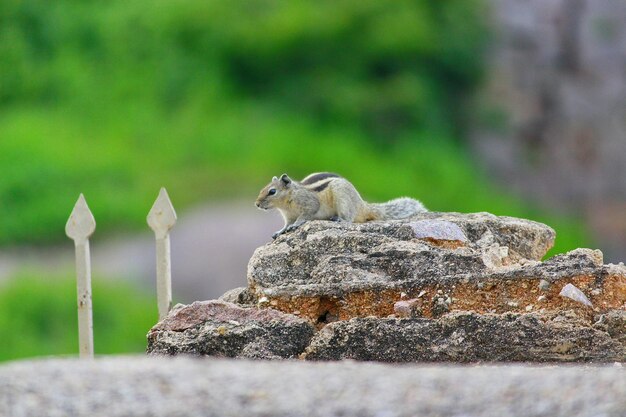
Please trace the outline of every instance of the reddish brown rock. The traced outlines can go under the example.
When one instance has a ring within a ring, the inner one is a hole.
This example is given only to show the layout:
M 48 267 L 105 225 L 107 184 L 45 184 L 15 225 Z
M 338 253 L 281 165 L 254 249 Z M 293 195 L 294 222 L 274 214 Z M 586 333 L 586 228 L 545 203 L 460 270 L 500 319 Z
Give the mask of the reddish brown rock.
M 233 304 L 221 301 L 204 301 L 174 309 L 166 318 L 151 329 L 148 335 L 148 354 L 172 354 L 189 353 L 194 354 L 233 357 L 266 358 L 286 358 L 295 357 L 303 351 L 313 334 L 313 326 L 303 319 L 271 309 L 243 308 Z
M 423 316 L 423 300 L 420 298 L 412 298 L 414 299 L 402 300 L 396 302 L 393 307 L 394 313 L 396 317 L 409 318 L 415 318 Z

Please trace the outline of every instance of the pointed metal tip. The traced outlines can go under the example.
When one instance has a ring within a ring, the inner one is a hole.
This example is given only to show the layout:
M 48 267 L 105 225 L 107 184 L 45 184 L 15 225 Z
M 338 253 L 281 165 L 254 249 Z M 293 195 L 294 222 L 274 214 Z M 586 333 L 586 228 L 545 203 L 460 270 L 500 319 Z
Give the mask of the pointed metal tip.
M 90 237 L 95 230 L 96 224 L 95 219 L 88 206 L 84 196 L 81 192 L 67 222 L 65 230 L 68 237 L 74 240 L 84 240 Z
M 176 222 L 177 216 L 165 187 L 161 187 L 159 194 L 147 216 L 147 222 L 150 227 L 158 237 L 164 237 Z

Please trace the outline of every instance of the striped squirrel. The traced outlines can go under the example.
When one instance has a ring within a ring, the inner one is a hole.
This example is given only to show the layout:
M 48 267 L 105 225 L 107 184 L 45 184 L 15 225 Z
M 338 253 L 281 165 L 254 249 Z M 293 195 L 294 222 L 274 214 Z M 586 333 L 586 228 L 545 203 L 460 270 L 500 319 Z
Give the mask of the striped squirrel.
M 261 190 L 255 204 L 259 208 L 265 210 L 274 208 L 278 209 L 284 218 L 285 224 L 283 228 L 272 235 L 274 239 L 282 234 L 293 230 L 310 220 L 322 220 L 345 221 L 360 223 L 375 220 L 401 219 L 427 210 L 422 203 L 414 199 L 405 197 L 392 200 L 386 203 L 378 204 L 372 204 L 365 202 L 352 184 L 344 178 L 336 174 L 323 172 L 311 174 L 299 182 L 293 180 L 285 173 L 279 178 L 274 176 L 271 182 Z

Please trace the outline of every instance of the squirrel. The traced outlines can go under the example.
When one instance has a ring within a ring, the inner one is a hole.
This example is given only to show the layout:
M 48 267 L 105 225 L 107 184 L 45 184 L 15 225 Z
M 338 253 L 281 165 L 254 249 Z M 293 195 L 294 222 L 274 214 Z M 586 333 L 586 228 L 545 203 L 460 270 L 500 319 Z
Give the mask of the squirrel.
M 270 183 L 261 190 L 255 204 L 259 209 L 266 210 L 274 208 L 278 209 L 284 218 L 285 224 L 283 228 L 272 235 L 273 240 L 284 233 L 294 230 L 309 220 L 321 220 L 344 221 L 359 223 L 378 220 L 402 219 L 418 213 L 428 211 L 421 202 L 407 197 L 397 198 L 386 203 L 372 204 L 364 201 L 354 186 L 346 179 L 334 173 L 323 172 L 310 174 L 300 182 L 294 181 L 285 173 L 279 178 L 274 176 Z

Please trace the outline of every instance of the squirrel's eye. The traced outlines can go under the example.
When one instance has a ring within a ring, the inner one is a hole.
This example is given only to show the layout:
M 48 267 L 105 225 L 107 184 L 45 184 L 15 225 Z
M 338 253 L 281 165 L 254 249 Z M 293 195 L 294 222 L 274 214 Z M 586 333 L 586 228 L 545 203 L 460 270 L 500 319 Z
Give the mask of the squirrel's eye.
M 275 194 L 276 193 L 276 189 L 273 188 L 268 191 L 268 195 L 270 195 L 270 196 Z

